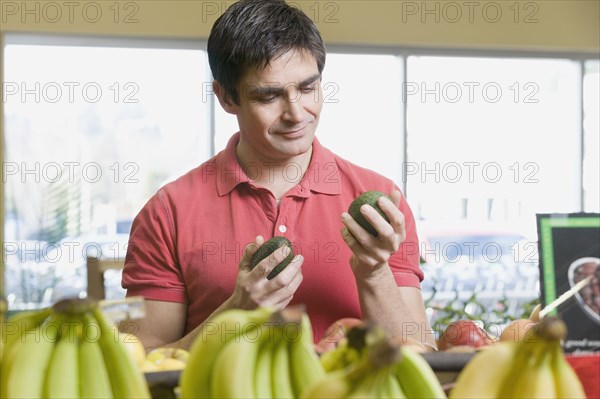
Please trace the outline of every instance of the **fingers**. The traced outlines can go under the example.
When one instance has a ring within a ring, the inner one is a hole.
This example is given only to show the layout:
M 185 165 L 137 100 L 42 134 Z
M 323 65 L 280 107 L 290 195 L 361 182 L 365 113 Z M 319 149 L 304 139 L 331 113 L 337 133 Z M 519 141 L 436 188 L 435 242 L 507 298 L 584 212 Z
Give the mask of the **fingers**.
M 404 215 L 399 209 L 399 205 L 402 199 L 402 194 L 397 190 L 391 191 L 390 198 L 383 196 L 378 199 L 378 205 L 388 218 L 389 222 L 384 219 L 374 208 L 368 205 L 363 205 L 360 210 L 365 219 L 373 226 L 378 233 L 378 237 L 373 237 L 370 233 L 359 225 L 348 213 L 344 212 L 341 217 L 344 225 L 341 231 L 342 237 L 352 251 L 354 261 L 368 267 L 373 267 L 383 264 L 388 261 L 389 257 L 396 252 L 406 236 Z
M 256 280 L 266 279 L 270 272 L 290 254 L 290 249 L 287 245 L 283 245 L 277 249 L 264 259 L 256 265 L 252 273 L 255 276 Z
M 278 276 L 268 282 L 264 287 L 268 290 L 260 301 L 262 306 L 274 306 L 279 308 L 283 308 L 292 300 L 295 293 L 304 279 L 301 270 L 301 266 L 303 262 L 303 257 L 299 254 Z

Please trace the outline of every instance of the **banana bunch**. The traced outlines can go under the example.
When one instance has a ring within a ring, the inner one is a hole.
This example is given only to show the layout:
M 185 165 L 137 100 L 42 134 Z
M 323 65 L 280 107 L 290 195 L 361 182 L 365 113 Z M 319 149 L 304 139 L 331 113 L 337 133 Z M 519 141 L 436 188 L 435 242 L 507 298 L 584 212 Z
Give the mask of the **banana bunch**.
M 5 345 L 0 374 L 0 398 L 150 398 L 150 393 L 143 375 L 109 325 L 101 310 L 93 301 L 75 299 L 67 299 L 57 303 L 52 307 L 44 309 L 19 313 L 5 323 L 2 339 Z
M 290 307 L 280 311 L 276 311 L 270 308 L 258 308 L 254 310 L 245 310 L 235 309 L 222 312 L 202 325 L 198 335 L 192 345 L 186 367 L 180 375 L 180 386 L 181 398 L 298 398 L 306 388 L 321 380 L 326 375 L 314 350 L 311 323 L 303 307 Z
M 566 337 L 566 325 L 558 318 L 546 317 L 527 331 L 526 338 L 519 342 L 501 341 L 476 354 L 459 374 L 454 387 L 450 393 L 450 399 L 475 398 L 586 398 L 582 385 L 574 371 L 565 359 L 560 342 Z
M 301 397 L 304 399 L 321 398 L 446 398 L 445 393 L 432 369 L 423 357 L 411 348 L 402 346 L 398 342 L 387 337 L 381 328 L 375 325 L 366 325 L 352 328 L 336 348 L 324 353 L 321 357 L 321 361 L 328 374 L 324 379 L 308 388 Z

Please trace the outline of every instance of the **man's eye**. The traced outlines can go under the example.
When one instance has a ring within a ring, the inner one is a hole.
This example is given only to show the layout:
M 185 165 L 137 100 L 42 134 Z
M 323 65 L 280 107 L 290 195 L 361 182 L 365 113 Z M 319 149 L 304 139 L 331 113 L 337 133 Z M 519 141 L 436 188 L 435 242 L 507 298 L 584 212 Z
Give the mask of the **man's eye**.
M 260 97 L 258 100 L 259 102 L 267 104 L 270 103 L 274 102 L 276 97 L 277 96 L 274 95 L 270 96 Z
M 301 91 L 304 93 L 310 93 L 315 91 L 316 89 L 316 87 L 312 86 L 308 86 L 310 87 L 305 87 L 301 88 Z

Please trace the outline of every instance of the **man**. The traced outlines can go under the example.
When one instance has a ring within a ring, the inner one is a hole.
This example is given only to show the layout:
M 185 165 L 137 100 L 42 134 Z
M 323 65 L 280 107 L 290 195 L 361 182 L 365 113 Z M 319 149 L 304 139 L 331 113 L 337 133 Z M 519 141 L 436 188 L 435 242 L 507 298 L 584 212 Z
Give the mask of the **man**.
M 284 307 L 296 303 L 305 304 L 314 328 L 315 340 L 320 339 L 329 324 L 342 317 L 362 318 L 379 323 L 393 335 L 402 335 L 435 346 L 426 318 L 420 288 L 421 273 L 414 218 L 406 201 L 392 181 L 340 158 L 321 146 L 315 136 L 323 101 L 320 83 L 325 61 L 325 48 L 314 23 L 301 11 L 279 0 L 243 0 L 234 4 L 215 22 L 208 41 L 209 62 L 214 76 L 213 89 L 223 109 L 237 117 L 240 131 L 233 135 L 225 149 L 207 162 L 159 190 L 140 212 L 133 224 L 123 277 L 123 285 L 130 295 L 143 295 L 146 299 L 147 316 L 128 329 L 139 337 L 147 349 L 168 344 L 190 347 L 201 323 L 221 311 L 233 308 L 250 309 L 260 306 Z M 389 224 L 369 205 L 360 210 L 380 234 L 375 239 L 344 211 L 356 196 L 368 189 L 390 193 L 392 199 L 382 198 L 378 203 L 390 219 Z M 265 277 L 289 252 L 284 246 L 250 270 L 249 266 L 252 255 L 263 242 L 274 235 L 286 236 L 293 243 L 297 254 L 291 264 L 271 281 Z

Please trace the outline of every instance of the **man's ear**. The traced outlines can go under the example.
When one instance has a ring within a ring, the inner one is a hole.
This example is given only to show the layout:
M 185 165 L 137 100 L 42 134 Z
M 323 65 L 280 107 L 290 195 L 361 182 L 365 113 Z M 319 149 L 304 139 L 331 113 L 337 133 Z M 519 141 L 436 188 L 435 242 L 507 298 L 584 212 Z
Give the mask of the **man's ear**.
M 231 97 L 224 88 L 218 81 L 214 80 L 212 84 L 213 91 L 217 97 L 222 108 L 228 113 L 233 114 L 237 114 L 236 110 L 237 104 L 234 103 Z

